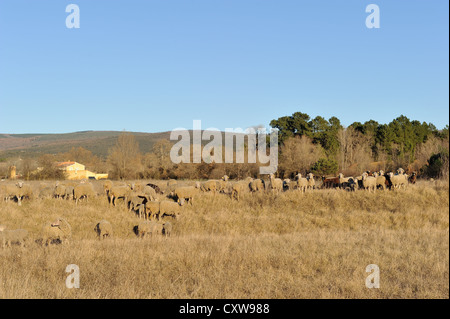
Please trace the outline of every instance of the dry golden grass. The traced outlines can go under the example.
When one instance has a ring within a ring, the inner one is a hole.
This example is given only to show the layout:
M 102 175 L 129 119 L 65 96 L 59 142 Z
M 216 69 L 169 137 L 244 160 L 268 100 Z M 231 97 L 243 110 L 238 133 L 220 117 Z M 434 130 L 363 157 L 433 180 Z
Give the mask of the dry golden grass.
M 0 224 L 5 224 L 9 229 L 24 228 L 30 232 L 32 241 L 24 248 L 16 246 L 0 250 L 0 298 L 449 298 L 449 187 L 447 182 L 422 182 L 401 191 L 369 193 L 362 191 L 352 193 L 335 190 L 317 190 L 301 195 L 296 192 L 286 192 L 278 196 L 266 194 L 244 195 L 239 203 L 224 195 L 204 194 L 196 198 L 193 206 L 185 206 L 179 220 L 171 220 L 174 227 L 172 237 L 138 240 L 132 232 L 133 227 L 139 219 L 121 205 L 110 209 L 105 197 L 101 196 L 87 203 L 78 204 L 51 199 L 26 202 L 20 207 L 13 203 L 0 203 Z M 33 241 L 40 238 L 41 226 L 59 216 L 66 218 L 72 226 L 73 237 L 70 244 L 44 247 Z M 99 242 L 92 228 L 100 219 L 108 219 L 114 226 L 114 238 Z M 65 287 L 66 267 L 69 263 L 80 266 L 80 289 L 69 289 Z M 369 289 L 365 287 L 366 267 L 369 263 L 380 266 L 380 289 Z

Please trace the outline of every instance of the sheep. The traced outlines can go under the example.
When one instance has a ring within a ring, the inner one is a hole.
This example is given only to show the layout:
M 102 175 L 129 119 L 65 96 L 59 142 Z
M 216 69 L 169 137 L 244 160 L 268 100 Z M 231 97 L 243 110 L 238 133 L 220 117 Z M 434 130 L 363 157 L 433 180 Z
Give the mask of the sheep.
M 283 184 L 283 190 L 289 190 L 291 185 L 290 186 L 291 180 L 288 178 L 282 180 Z
M 160 208 L 158 216 L 158 220 L 159 220 L 166 215 L 167 216 L 171 216 L 175 219 L 180 213 L 181 209 L 180 205 L 176 202 L 165 200 L 164 200 L 160 202 Z
M 132 183 L 130 184 L 129 185 L 130 189 L 133 191 L 137 192 L 141 192 L 143 190 L 144 186 L 142 183 Z
M 146 202 L 140 205 L 139 206 L 139 216 L 140 220 L 144 215 L 144 219 L 148 220 L 151 219 L 155 218 L 159 213 L 160 209 L 160 202 L 156 201 L 146 201 Z
M 164 235 L 167 237 L 170 237 L 172 230 L 172 224 L 168 221 L 163 224 L 162 233 Z
M 310 173 L 308 173 L 306 179 L 307 177 L 307 188 L 305 189 L 309 189 L 312 190 L 316 187 L 315 186 L 314 174 Z
M 95 226 L 94 230 L 97 234 L 99 238 L 100 239 L 104 239 L 107 237 L 111 237 L 113 234 L 113 229 L 111 223 L 106 220 L 102 220 Z
M 38 197 L 41 199 L 52 198 L 54 195 L 54 188 L 51 186 L 45 186 L 40 188 L 39 187 L 39 192 Z
M 238 202 L 240 198 L 240 194 L 244 193 L 249 187 L 249 183 L 246 181 L 241 181 L 237 182 L 232 185 L 231 198 L 237 200 Z
M 71 237 L 71 227 L 69 223 L 63 218 L 59 217 L 52 223 L 47 224 L 43 226 L 42 230 L 43 238 L 43 243 L 46 245 L 57 242 L 64 243 L 68 242 Z
M 339 177 L 330 177 L 322 176 L 322 188 L 335 188 L 339 186 Z
M 384 191 L 386 188 L 386 177 L 382 175 L 379 175 L 379 173 L 374 173 L 373 175 L 376 179 L 376 187 L 378 188 L 382 188 Z M 380 174 L 382 172 L 381 170 Z
M 416 177 L 417 179 L 416 174 L 417 176 L 416 172 L 413 172 L 409 178 L 408 177 L 408 182 L 412 184 L 415 184 L 416 182 Z
M 131 193 L 131 190 L 129 186 L 112 186 L 108 191 L 107 193 L 110 205 L 114 206 L 115 207 L 116 206 L 116 202 L 118 198 L 123 198 L 126 204 L 127 200 Z
M 21 206 L 23 198 L 31 199 L 33 195 L 33 190 L 32 192 L 31 186 L 27 185 L 26 186 L 23 182 L 19 182 L 15 185 L 17 186 L 15 197 L 16 196 L 18 203 L 19 206 Z
M 181 206 L 184 202 L 186 199 L 192 206 L 194 196 L 198 193 L 198 189 L 192 186 L 188 186 L 184 187 L 179 187 L 174 190 L 174 197 Z
M 143 221 L 145 222 L 141 222 L 133 227 L 133 230 L 137 237 L 142 238 L 144 238 L 152 234 L 152 222 L 148 221 Z
M 74 197 L 74 187 L 72 186 L 66 186 L 65 189 L 65 193 L 64 198 L 68 200 L 72 200 Z
M 130 210 L 135 210 L 137 209 L 139 205 L 144 204 L 144 203 L 146 200 L 146 199 L 145 195 L 141 194 L 131 194 L 129 198 L 128 199 L 127 203 L 129 211 L 130 212 L 132 211 Z
M 408 176 L 405 174 L 398 174 L 394 175 L 392 172 L 388 173 L 388 174 L 390 181 L 391 185 L 392 185 L 391 189 L 395 189 L 394 190 L 401 187 L 406 187 L 406 186 L 408 182 Z
M 162 194 L 160 195 L 164 194 L 164 193 L 159 186 L 156 185 L 151 183 L 149 183 L 145 185 L 148 186 L 154 189 L 157 194 Z
M 338 178 L 339 182 L 338 183 L 339 188 L 343 188 L 343 184 L 349 182 L 349 179 L 353 179 L 353 177 L 344 177 L 343 173 L 339 173 Z
M 4 231 L 6 228 L 6 226 L 4 225 L 0 225 L 0 232 Z
M 297 182 L 296 188 L 302 192 L 303 193 L 305 192 L 308 186 L 308 182 L 307 178 L 302 177 L 302 176 L 299 172 L 296 176 L 296 184 Z
M 265 190 L 265 184 L 263 180 L 261 179 L 253 179 L 249 184 L 249 185 L 251 192 L 260 192 Z
M 278 193 L 281 191 L 283 191 L 283 183 L 281 179 L 279 178 L 275 178 L 274 174 L 273 173 L 269 175 L 270 181 L 270 182 L 269 186 L 272 192 L 274 192 Z
M 162 235 L 164 230 L 164 226 L 163 224 L 152 221 L 143 221 L 133 227 L 133 231 L 136 235 L 136 236 L 140 238 L 144 238 L 155 235 Z
M 168 179 L 167 186 L 170 186 L 177 185 L 177 181 L 173 179 L 170 179 L 169 181 Z
M 151 227 L 151 234 L 152 236 L 157 235 L 163 235 L 164 228 L 163 224 L 155 222 L 152 222 Z
M 148 200 L 156 200 L 156 190 L 150 186 L 146 185 L 143 189 L 143 193 L 147 199 Z
M 113 186 L 113 185 L 112 181 L 108 180 L 106 181 L 104 181 L 103 184 L 104 193 L 108 196 L 109 191 Z
M 54 197 L 58 199 L 61 199 L 65 197 L 66 191 L 66 186 L 62 184 L 57 183 L 55 187 L 54 193 Z
M 28 236 L 28 231 L 24 229 L 18 229 L 16 230 L 4 230 L 0 231 L 0 237 L 2 242 L 2 246 L 3 248 L 6 246 L 10 247 L 12 243 L 17 243 L 23 247 L 25 246 L 25 242 Z
M 377 182 L 376 177 L 372 176 L 369 176 L 367 172 L 365 172 L 362 176 L 362 181 L 363 187 L 364 189 L 369 191 L 373 189 L 374 193 L 375 192 L 377 184 L 375 183 Z
M 87 201 L 89 197 L 93 197 L 95 196 L 95 192 L 93 187 L 92 184 L 88 183 L 87 184 L 83 183 L 84 184 L 77 185 L 74 189 L 73 197 L 75 200 L 76 205 L 77 205 L 79 200 L 83 198 L 85 198 Z
M 225 175 L 219 180 L 214 180 L 216 184 L 216 190 L 220 193 L 225 193 L 229 185 L 228 181 L 229 177 L 226 175 Z
M 358 186 L 357 185 L 357 180 L 355 178 L 351 177 L 350 177 L 347 182 L 344 182 L 342 186 L 343 189 L 349 191 L 354 191 L 356 190 Z
M 200 186 L 200 190 L 204 192 L 210 191 L 214 193 L 215 195 L 217 188 L 217 186 L 216 181 L 212 180 L 207 180 L 209 181 L 203 182 Z
M 16 198 L 16 194 L 17 188 L 15 185 L 2 185 L 1 189 L 2 197 L 5 202 L 7 202 L 12 199 Z

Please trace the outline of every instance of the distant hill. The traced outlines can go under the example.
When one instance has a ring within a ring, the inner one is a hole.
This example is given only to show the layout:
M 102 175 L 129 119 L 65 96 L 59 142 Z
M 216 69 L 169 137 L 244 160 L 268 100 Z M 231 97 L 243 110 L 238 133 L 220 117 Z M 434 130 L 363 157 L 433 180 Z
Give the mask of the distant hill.
M 0 158 L 10 158 L 19 156 L 26 157 L 36 157 L 45 154 L 55 154 L 68 151 L 73 147 L 82 147 L 91 151 L 95 155 L 105 158 L 108 154 L 108 149 L 115 145 L 118 137 L 122 132 L 118 131 L 85 131 L 62 134 L 0 134 Z M 150 151 L 155 142 L 162 139 L 170 140 L 170 132 L 152 133 L 129 132 L 134 135 L 140 147 L 141 152 L 145 153 Z

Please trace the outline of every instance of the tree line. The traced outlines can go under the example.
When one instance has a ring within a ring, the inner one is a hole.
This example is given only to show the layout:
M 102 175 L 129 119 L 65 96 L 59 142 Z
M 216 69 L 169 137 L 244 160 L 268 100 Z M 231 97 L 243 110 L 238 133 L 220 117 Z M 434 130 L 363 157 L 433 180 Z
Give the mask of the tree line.
M 366 170 L 379 170 L 390 171 L 401 167 L 429 177 L 449 177 L 449 140 L 448 125 L 440 131 L 431 123 L 421 122 L 409 119 L 403 115 L 384 125 L 373 120 L 362 123 L 356 122 L 345 128 L 337 117 L 326 119 L 320 116 L 312 118 L 306 113 L 297 112 L 289 116 L 283 116 L 270 122 L 271 127 L 278 130 L 279 142 L 279 162 L 277 174 L 283 178 L 292 178 L 298 173 L 304 174 L 311 172 L 317 175 L 335 175 L 340 172 L 348 176 L 356 175 Z M 226 175 L 232 178 L 258 177 L 259 163 L 231 163 L 186 163 L 174 164 L 169 157 L 173 143 L 168 140 L 161 140 L 155 143 L 152 148 L 145 153 L 141 151 L 139 144 L 131 133 L 124 132 L 119 136 L 115 145 L 111 147 L 106 158 L 102 158 L 81 147 L 73 148 L 68 152 L 51 155 L 47 154 L 41 156 L 36 160 L 26 158 L 21 161 L 18 170 L 24 179 L 64 179 L 64 173 L 56 166 L 57 162 L 74 161 L 84 164 L 86 169 L 99 173 L 108 173 L 111 179 L 216 179 Z M 0 176 L 6 176 L 3 172 L 7 167 L 8 161 L 0 163 Z

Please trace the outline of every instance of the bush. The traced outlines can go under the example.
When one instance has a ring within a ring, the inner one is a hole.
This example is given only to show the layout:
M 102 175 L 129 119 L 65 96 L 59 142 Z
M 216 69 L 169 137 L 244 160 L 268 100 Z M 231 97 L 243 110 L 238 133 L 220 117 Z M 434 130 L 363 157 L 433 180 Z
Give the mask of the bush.
M 428 161 L 428 163 L 424 168 L 424 172 L 428 177 L 433 178 L 446 177 L 444 176 L 448 175 L 449 169 L 449 152 L 447 149 L 443 149 L 440 153 L 434 154 L 432 155 Z
M 335 175 L 337 173 L 338 169 L 338 164 L 336 160 L 327 158 L 321 158 L 311 166 L 311 170 L 314 174 L 319 175 L 326 175 L 331 174 Z

